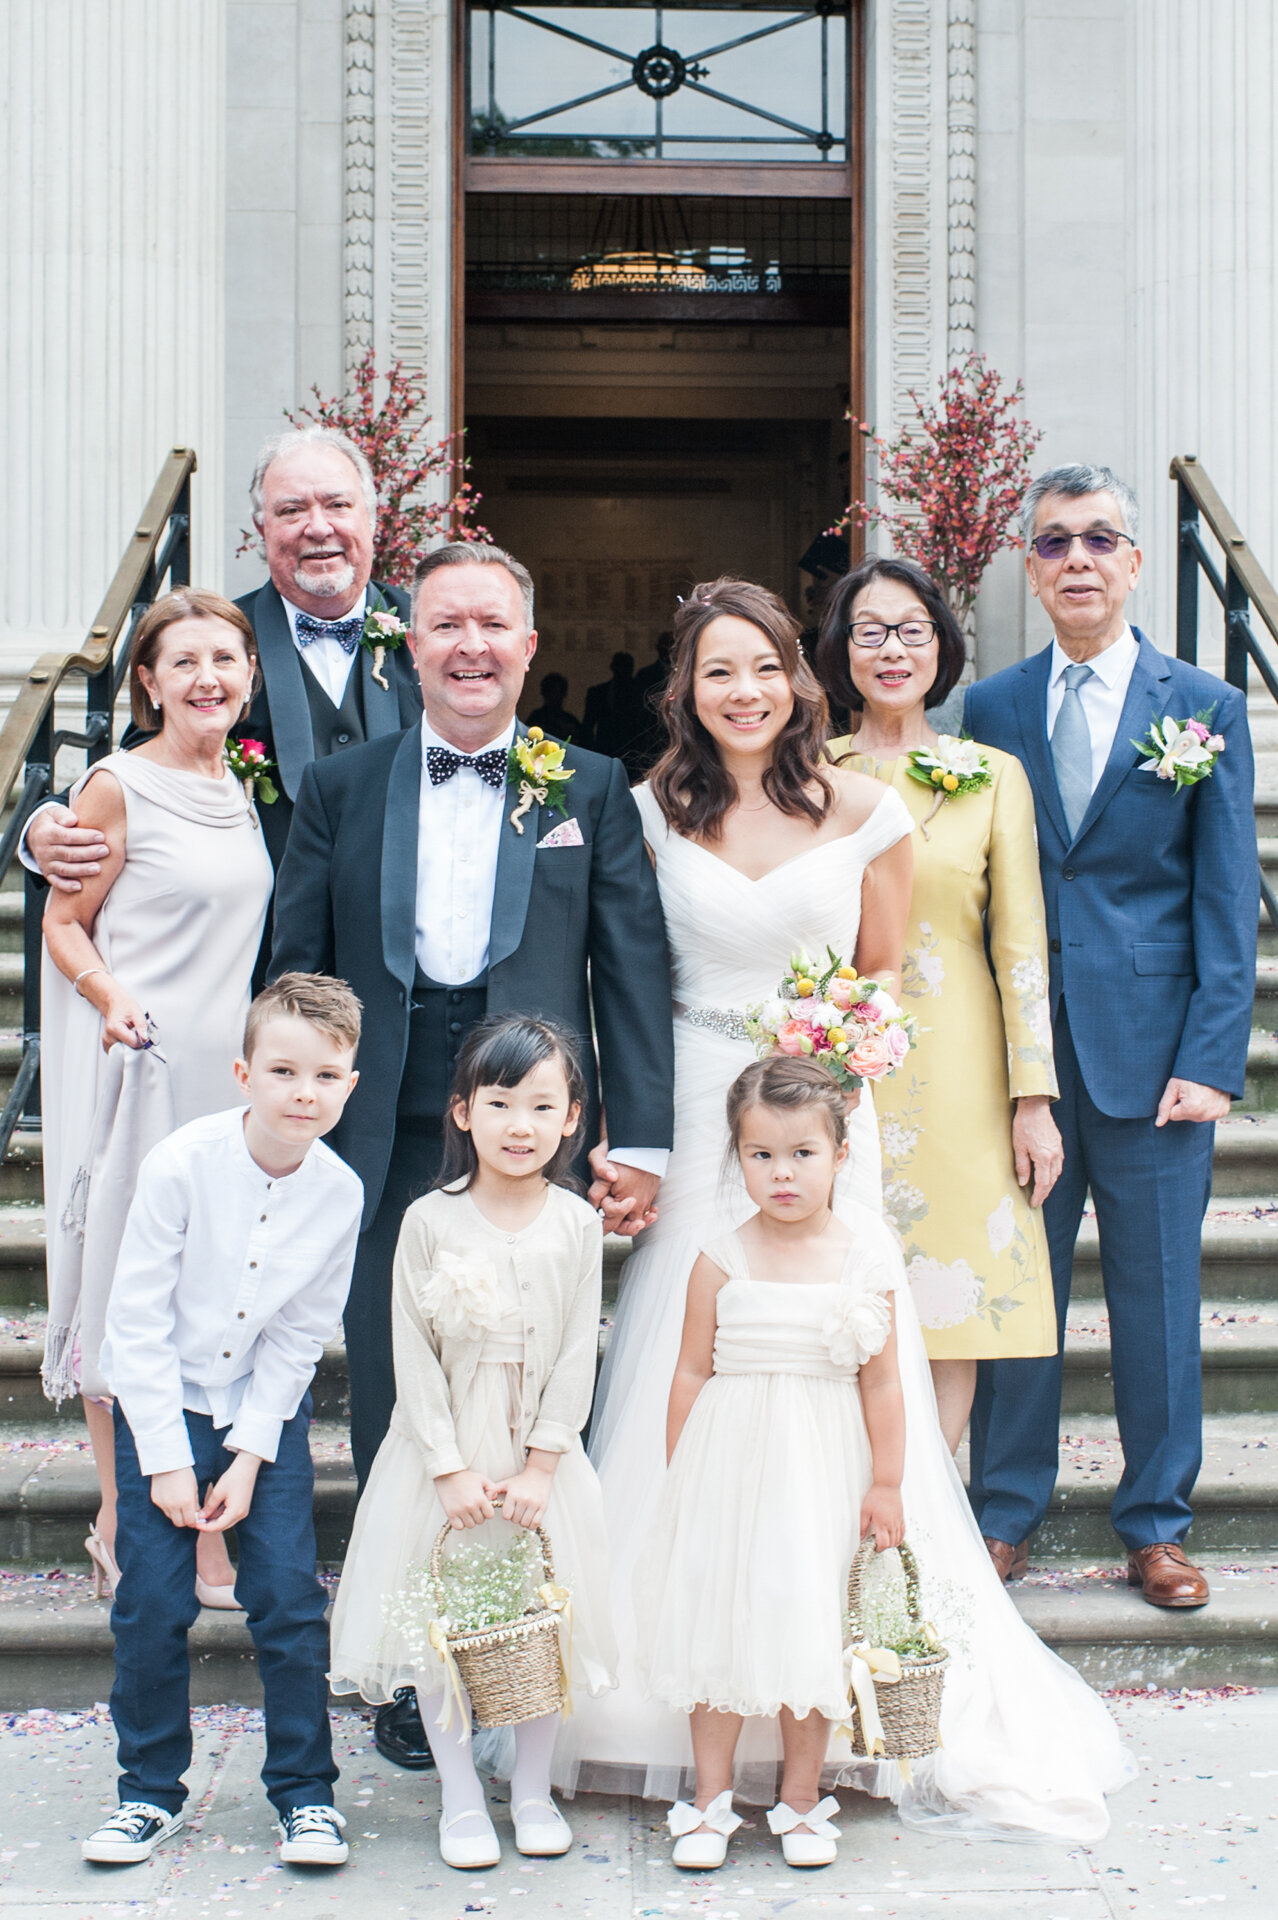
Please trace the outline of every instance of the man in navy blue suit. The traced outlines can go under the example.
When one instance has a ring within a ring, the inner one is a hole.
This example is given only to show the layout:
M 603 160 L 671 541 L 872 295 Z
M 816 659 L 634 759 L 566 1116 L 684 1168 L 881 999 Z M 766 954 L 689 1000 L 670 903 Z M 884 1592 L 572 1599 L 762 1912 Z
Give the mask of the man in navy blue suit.
M 1128 1580 L 1155 1606 L 1201 1607 L 1209 1585 L 1180 1546 L 1192 1520 L 1190 1498 L 1201 1463 L 1200 1236 L 1210 1190 L 1214 1125 L 1242 1093 L 1254 987 L 1258 900 L 1252 757 L 1244 696 L 1214 676 L 1162 653 L 1126 621 L 1124 606 L 1140 575 L 1136 500 L 1108 467 L 1067 466 L 1046 473 L 1028 489 L 1022 513 L 1030 586 L 1054 624 L 1051 647 L 969 688 L 964 724 L 977 740 L 1018 755 L 1033 785 L 1050 948 L 1050 994 L 1060 1098 L 1055 1114 L 1065 1146 L 1064 1173 L 1044 1204 L 1062 1346 L 1076 1237 L 1088 1188 L 1095 1204 L 1110 1325 L 1114 1397 L 1125 1466 L 1110 1511 L 1128 1551 Z M 993 1561 L 1004 1580 L 1026 1571 L 1028 1537 L 1043 1519 L 1056 1480 L 1062 1359 L 983 1362 L 971 1422 L 971 1499 Z M 1138 743 L 1166 715 L 1180 722 L 1207 712 L 1224 745 L 1209 776 L 1183 788 L 1147 769 Z

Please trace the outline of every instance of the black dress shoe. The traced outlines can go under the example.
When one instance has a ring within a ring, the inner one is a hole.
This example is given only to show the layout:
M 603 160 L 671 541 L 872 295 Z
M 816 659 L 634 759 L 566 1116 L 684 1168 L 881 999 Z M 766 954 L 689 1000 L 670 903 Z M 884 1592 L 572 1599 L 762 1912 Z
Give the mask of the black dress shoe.
M 409 1685 L 396 1690 L 393 1698 L 378 1709 L 374 1724 L 374 1740 L 377 1751 L 392 1763 L 409 1770 L 432 1769 L 434 1763 L 421 1718 L 415 1689 Z

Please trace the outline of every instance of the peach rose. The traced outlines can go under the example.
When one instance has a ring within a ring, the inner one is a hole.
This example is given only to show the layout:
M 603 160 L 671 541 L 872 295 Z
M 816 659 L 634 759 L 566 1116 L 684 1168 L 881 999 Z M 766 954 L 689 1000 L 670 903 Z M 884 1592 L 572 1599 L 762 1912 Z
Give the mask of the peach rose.
M 844 1063 L 850 1072 L 862 1078 L 875 1079 L 881 1077 L 893 1068 L 894 1062 L 886 1038 L 881 1034 L 873 1033 L 866 1036 L 844 1059 Z
M 811 1037 L 806 1023 L 791 1019 L 783 1024 L 776 1034 L 776 1048 L 783 1054 L 794 1057 L 811 1050 Z
M 845 1012 L 851 1007 L 852 999 L 853 983 L 837 977 L 830 980 L 826 989 L 826 996 L 830 1003 Z

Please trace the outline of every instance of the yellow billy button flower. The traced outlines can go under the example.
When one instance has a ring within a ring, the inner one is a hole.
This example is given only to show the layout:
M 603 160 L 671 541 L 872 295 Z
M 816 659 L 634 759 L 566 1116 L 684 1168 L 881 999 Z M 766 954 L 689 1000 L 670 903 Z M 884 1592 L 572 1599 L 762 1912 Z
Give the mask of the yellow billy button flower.
M 941 785 L 945 777 L 943 771 L 939 766 L 931 770 L 931 780 L 934 785 Z
M 529 742 L 535 745 L 541 742 L 545 737 L 543 730 L 535 725 L 528 728 L 527 737 Z
M 845 965 L 837 968 L 837 977 L 841 979 L 849 980 L 857 978 L 856 971 L 853 967 Z
M 950 773 L 946 773 L 943 777 L 941 783 L 946 792 L 952 793 L 956 791 L 960 783 L 957 775 Z
M 846 1033 L 841 1027 L 835 1026 L 827 1029 L 827 1036 L 831 1046 L 836 1047 L 842 1042 L 846 1043 Z
M 797 983 L 797 992 L 800 998 L 812 997 L 816 990 L 814 981 L 809 978 L 800 978 Z

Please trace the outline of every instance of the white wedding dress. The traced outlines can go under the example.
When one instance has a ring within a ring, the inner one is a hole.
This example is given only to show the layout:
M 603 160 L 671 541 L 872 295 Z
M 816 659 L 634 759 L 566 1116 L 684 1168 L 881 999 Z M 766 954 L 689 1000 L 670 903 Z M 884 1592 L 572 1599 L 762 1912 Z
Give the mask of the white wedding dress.
M 665 1477 L 665 1410 L 681 1335 L 687 1279 L 699 1249 L 740 1225 L 752 1210 L 734 1161 L 726 1164 L 726 1089 L 753 1057 L 751 1045 L 704 1024 L 704 1016 L 740 1010 L 774 992 L 794 947 L 851 958 L 859 930 L 862 879 L 871 861 L 913 830 L 908 810 L 890 788 L 855 834 L 822 842 L 754 882 L 705 849 L 671 831 L 645 785 L 634 792 L 656 868 L 672 959 L 675 1003 L 676 1116 L 673 1153 L 659 1196 L 659 1218 L 625 1267 L 617 1316 L 597 1392 L 590 1451 L 601 1481 L 611 1535 L 614 1623 L 621 1652 L 619 1689 L 596 1701 L 582 1701 L 561 1734 L 554 1771 L 559 1785 L 673 1798 L 686 1787 L 691 1751 L 687 1719 L 644 1696 L 635 1667 L 634 1592 L 636 1573 Z M 1012 1837 L 1098 1838 L 1109 1826 L 1105 1797 L 1136 1775 L 1106 1708 L 1081 1678 L 1025 1628 L 992 1568 L 939 1425 L 924 1346 L 903 1271 L 896 1295 L 899 1360 L 907 1412 L 907 1455 L 903 1489 L 907 1534 L 921 1565 L 928 1613 L 952 1655 L 945 1686 L 941 1752 L 904 1783 L 896 1764 L 852 1762 L 846 1738 L 831 1738 L 831 1778 L 898 1801 L 901 1817 L 913 1823 Z M 881 1212 L 878 1139 L 868 1087 L 850 1121 L 851 1153 L 835 1188 L 835 1207 L 854 1229 L 862 1207 Z M 780 1747 L 776 1721 L 748 1720 L 737 1752 L 737 1792 L 765 1804 L 775 1798 Z

